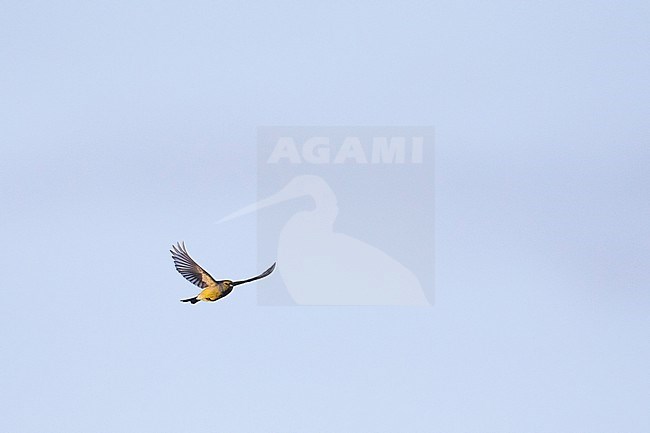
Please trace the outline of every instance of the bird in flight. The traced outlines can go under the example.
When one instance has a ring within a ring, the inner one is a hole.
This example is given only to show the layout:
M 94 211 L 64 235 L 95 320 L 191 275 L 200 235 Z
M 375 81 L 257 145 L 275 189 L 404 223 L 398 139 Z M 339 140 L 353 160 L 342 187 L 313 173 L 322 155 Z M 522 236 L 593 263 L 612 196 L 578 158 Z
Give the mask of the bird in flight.
M 228 295 L 233 290 L 234 286 L 254 281 L 265 277 L 271 274 L 275 268 L 275 263 L 260 275 L 247 279 L 238 281 L 224 280 L 216 280 L 206 271 L 191 258 L 186 249 L 184 243 L 180 243 L 172 246 L 171 252 L 176 270 L 186 279 L 203 290 L 195 297 L 181 300 L 181 302 L 189 302 L 194 304 L 200 301 L 213 302 Z

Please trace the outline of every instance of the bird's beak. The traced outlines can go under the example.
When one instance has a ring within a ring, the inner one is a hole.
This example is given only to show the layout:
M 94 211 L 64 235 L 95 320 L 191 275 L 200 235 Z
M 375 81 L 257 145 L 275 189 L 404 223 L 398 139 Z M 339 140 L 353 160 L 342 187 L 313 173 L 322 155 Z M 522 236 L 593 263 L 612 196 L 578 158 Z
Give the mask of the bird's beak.
M 279 203 L 296 198 L 304 194 L 299 192 L 297 189 L 292 187 L 292 183 L 291 183 L 278 192 L 266 198 L 260 200 L 254 203 L 244 207 L 218 220 L 217 223 L 222 223 L 242 216 Z

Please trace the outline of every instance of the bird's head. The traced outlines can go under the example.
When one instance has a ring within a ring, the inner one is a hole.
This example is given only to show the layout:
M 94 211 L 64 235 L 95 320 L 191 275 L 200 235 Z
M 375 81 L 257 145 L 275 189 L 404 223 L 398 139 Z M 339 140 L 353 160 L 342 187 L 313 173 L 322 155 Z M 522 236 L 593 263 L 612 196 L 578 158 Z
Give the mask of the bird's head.
M 222 283 L 225 289 L 232 289 L 233 287 L 233 281 L 229 280 L 223 280 Z

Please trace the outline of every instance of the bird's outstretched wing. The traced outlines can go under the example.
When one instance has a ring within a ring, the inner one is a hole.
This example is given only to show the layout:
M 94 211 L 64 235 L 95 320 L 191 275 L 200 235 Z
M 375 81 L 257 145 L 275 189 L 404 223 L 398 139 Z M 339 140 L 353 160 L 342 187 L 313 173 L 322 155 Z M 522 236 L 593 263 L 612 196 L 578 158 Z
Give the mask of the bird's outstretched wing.
M 257 276 L 245 280 L 237 281 L 233 282 L 232 285 L 234 286 L 254 281 L 265 277 L 271 274 L 275 268 L 276 264 L 275 262 L 273 265 L 261 274 Z
M 170 249 L 174 263 L 176 269 L 182 276 L 195 285 L 201 288 L 216 285 L 216 282 L 213 277 L 193 260 L 189 255 L 183 242 L 173 245 L 171 251 Z

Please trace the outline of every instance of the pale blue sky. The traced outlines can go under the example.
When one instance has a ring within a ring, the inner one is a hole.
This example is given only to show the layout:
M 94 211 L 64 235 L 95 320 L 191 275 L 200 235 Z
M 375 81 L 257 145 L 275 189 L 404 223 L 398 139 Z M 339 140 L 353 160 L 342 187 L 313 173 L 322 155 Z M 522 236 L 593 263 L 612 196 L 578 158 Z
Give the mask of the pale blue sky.
M 650 83 L 650 8 L 647 2 L 342 2 L 279 2 L 244 5 L 240 2 L 64 2 L 10 1 L 0 5 L 0 150 L 0 235 L 5 244 L 0 257 L 0 390 L 0 430 L 10 432 L 459 432 L 647 432 L 650 347 L 650 228 Z M 260 125 L 433 125 L 436 130 L 436 305 L 426 309 L 398 308 L 259 307 L 253 286 L 215 304 L 191 306 L 177 301 L 196 292 L 173 269 L 168 250 L 172 242 L 185 239 L 192 254 L 213 273 L 244 276 L 258 269 L 254 218 L 236 220 L 225 229 L 213 221 L 256 200 L 256 128 Z

